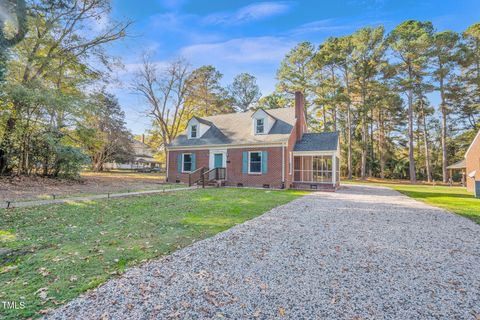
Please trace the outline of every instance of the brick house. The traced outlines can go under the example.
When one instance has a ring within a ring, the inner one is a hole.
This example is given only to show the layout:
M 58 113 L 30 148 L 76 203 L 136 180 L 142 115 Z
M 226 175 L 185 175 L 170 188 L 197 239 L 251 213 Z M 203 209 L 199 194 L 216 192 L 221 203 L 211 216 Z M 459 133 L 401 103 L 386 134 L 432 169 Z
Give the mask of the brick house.
M 466 169 L 467 179 L 466 177 L 467 183 L 467 190 L 471 192 L 475 192 L 475 181 L 477 181 L 479 185 L 478 187 L 480 188 L 480 130 L 476 136 L 472 143 L 469 147 L 465 155 Z M 480 189 L 476 194 L 480 196 Z
M 189 120 L 186 130 L 167 146 L 167 182 L 197 183 L 202 175 L 207 181 L 220 180 L 223 185 L 280 188 L 307 188 L 311 189 L 328 188 L 336 188 L 339 184 L 339 141 L 337 132 L 308 133 L 304 108 L 304 99 L 302 93 L 296 92 L 294 107 L 253 111 L 212 116 L 202 118 L 194 117 Z

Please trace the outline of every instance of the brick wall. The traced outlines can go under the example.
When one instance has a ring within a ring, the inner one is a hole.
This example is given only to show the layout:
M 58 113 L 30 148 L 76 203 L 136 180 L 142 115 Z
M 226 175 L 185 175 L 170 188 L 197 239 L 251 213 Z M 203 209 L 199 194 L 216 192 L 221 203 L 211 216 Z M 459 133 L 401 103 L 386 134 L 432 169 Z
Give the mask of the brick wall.
M 475 186 L 475 180 L 480 181 L 480 137 L 477 135 L 476 139 L 473 141 L 469 151 L 466 158 L 467 190 L 473 193 Z M 476 171 L 475 179 L 468 177 L 468 174 L 472 172 L 472 171 Z M 479 134 L 480 135 L 480 131 Z
M 258 187 L 263 187 L 264 184 L 268 184 L 272 187 L 277 188 L 282 188 L 282 147 L 261 147 L 257 148 L 241 148 L 227 149 L 227 185 L 232 186 L 236 186 L 240 183 L 245 186 Z M 169 151 L 169 159 L 168 182 L 174 182 L 179 181 L 184 183 L 188 183 L 188 173 L 177 172 L 177 161 L 179 153 L 196 153 L 196 168 L 204 167 L 209 169 L 209 150 L 196 150 L 194 151 Z M 268 152 L 267 174 L 243 174 L 242 170 L 243 162 L 243 152 L 250 151 L 264 151 Z
M 261 187 L 265 184 L 269 184 L 270 187 L 281 188 L 282 184 L 282 147 L 267 147 L 265 148 L 248 148 L 228 149 L 227 161 L 231 162 L 227 164 L 227 185 L 236 186 L 241 182 L 244 186 Z M 249 151 L 264 151 L 268 152 L 268 169 L 266 174 L 242 174 L 242 162 L 243 152 L 247 152 Z
M 168 154 L 169 159 L 168 160 L 168 181 L 174 183 L 178 180 L 184 183 L 188 183 L 188 173 L 178 172 L 177 168 L 178 154 L 181 153 L 191 153 L 196 155 L 196 168 L 204 167 L 207 168 L 209 167 L 209 150 L 191 150 L 187 151 L 169 151 Z

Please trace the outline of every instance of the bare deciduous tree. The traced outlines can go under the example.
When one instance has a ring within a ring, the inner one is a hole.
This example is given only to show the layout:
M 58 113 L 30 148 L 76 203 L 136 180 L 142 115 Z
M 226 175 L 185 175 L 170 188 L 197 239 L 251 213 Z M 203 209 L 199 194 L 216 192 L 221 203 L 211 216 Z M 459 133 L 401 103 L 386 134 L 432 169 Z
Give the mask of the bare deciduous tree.
M 148 102 L 149 106 L 148 114 L 154 119 L 154 125 L 157 127 L 164 146 L 170 143 L 183 129 L 191 114 L 191 110 L 184 104 L 187 91 L 189 74 L 189 65 L 184 59 L 178 59 L 170 63 L 165 67 L 160 69 L 146 54 L 143 59 L 141 70 L 137 74 L 133 84 L 133 90 L 138 93 Z

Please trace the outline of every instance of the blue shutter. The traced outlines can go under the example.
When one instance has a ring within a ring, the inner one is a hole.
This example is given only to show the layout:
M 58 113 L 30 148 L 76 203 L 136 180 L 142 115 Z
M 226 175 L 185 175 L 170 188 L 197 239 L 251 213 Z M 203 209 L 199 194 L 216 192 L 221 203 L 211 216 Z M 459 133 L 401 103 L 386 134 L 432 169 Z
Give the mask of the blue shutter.
M 266 174 L 268 171 L 268 152 L 264 151 L 262 153 L 262 159 L 261 157 L 262 163 L 262 174 Z
M 177 156 L 177 173 L 181 173 L 182 171 L 182 158 L 183 154 L 181 153 L 180 152 Z
M 243 174 L 247 174 L 248 172 L 248 152 L 243 152 L 243 157 L 242 162 L 243 166 L 242 167 L 242 172 Z
M 196 155 L 197 154 L 193 153 L 191 155 L 192 166 L 191 164 L 191 170 L 192 172 L 196 170 Z

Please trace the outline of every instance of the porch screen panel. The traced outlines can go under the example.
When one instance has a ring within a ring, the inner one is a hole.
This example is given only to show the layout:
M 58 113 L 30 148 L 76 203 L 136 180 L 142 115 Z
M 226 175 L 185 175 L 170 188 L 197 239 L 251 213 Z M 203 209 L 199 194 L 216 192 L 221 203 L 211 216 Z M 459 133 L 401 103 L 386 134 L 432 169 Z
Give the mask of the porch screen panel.
M 292 180 L 297 181 L 301 181 L 301 157 L 299 157 L 295 156 L 294 159 L 294 179 Z
M 299 182 L 326 183 L 333 183 L 333 175 L 335 171 L 333 167 L 333 160 L 332 156 L 298 156 L 294 158 L 294 181 Z

